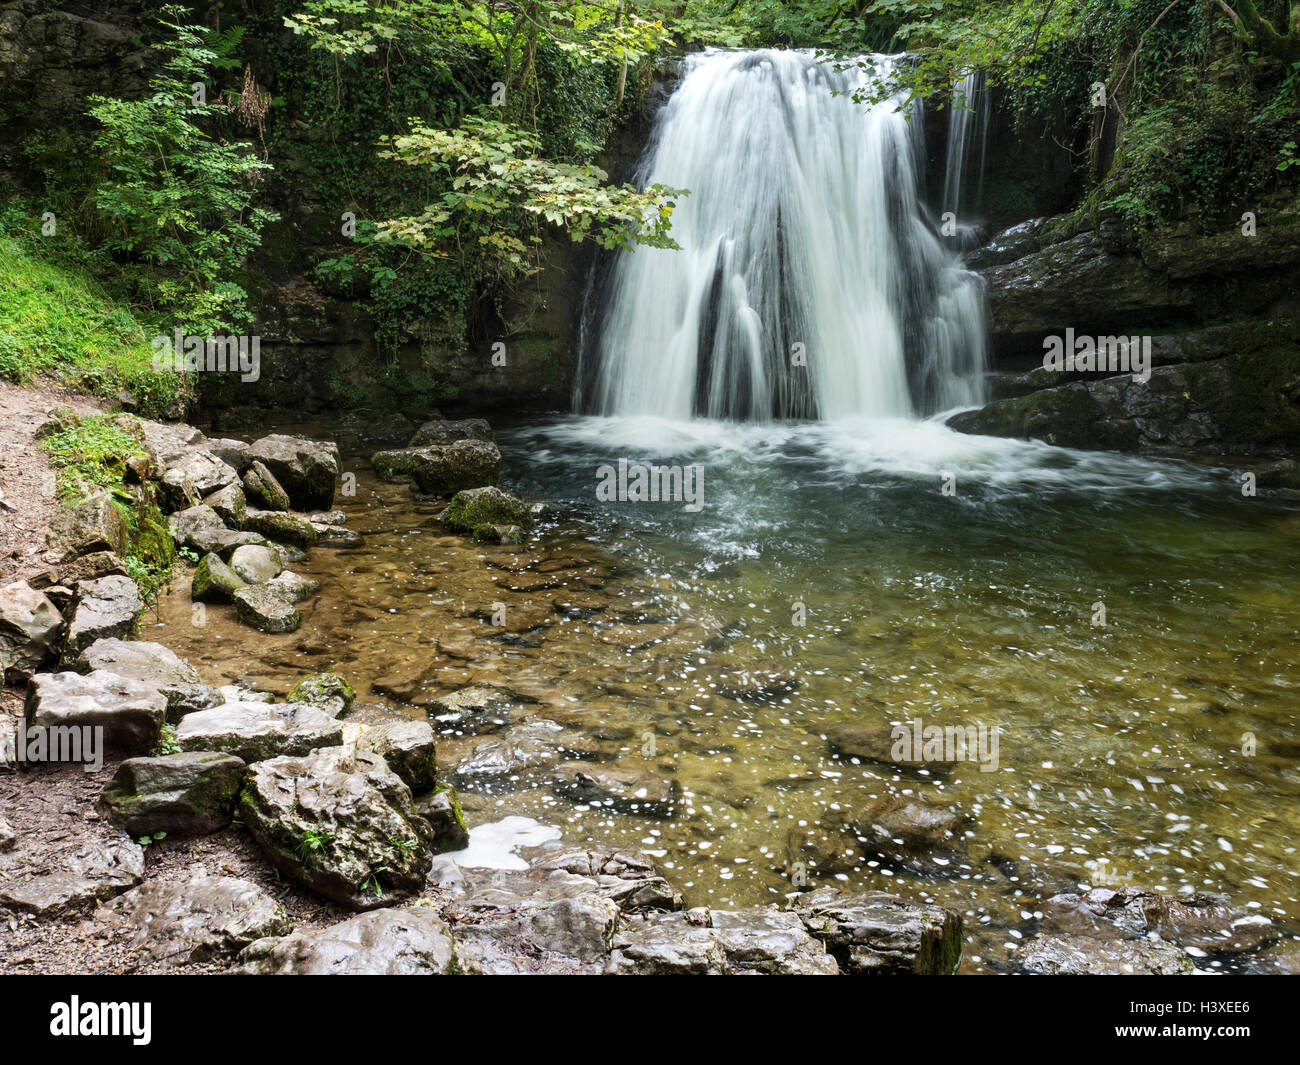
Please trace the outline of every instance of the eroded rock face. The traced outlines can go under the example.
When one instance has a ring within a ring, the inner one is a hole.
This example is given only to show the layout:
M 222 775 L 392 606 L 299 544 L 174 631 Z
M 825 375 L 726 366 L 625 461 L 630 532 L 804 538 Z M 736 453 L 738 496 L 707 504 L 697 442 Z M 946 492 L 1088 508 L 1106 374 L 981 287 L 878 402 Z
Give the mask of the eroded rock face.
M 447 497 L 463 490 L 492 485 L 499 479 L 501 456 L 496 444 L 484 440 L 464 439 L 445 445 L 434 445 L 379 452 L 372 456 L 371 463 L 379 476 L 387 481 L 409 476 L 420 492 L 430 495 Z
M 190 837 L 218 831 L 230 824 L 246 769 L 243 760 L 227 754 L 195 751 L 161 756 L 128 759 L 122 763 L 104 791 L 100 801 L 100 810 L 133 837 L 152 836 L 161 832 L 172 838 Z
M 228 531 L 224 522 L 213 507 L 205 504 L 199 504 L 174 513 L 167 519 L 174 539 L 178 545 L 187 546 L 194 550 L 199 550 L 195 545 L 195 537 L 204 533 L 214 535 Z
M 127 754 L 141 754 L 155 747 L 167 713 L 167 700 L 156 688 L 101 669 L 85 675 L 69 672 L 35 675 L 28 684 L 25 709 L 27 725 L 48 728 L 102 728 L 104 750 Z
M 251 834 L 278 869 L 335 902 L 357 910 L 375 909 L 422 890 L 432 860 L 428 848 L 433 834 L 429 824 L 416 812 L 409 789 L 375 754 L 340 745 L 321 749 L 301 757 L 279 757 L 252 766 L 241 798 L 240 813 Z
M 338 471 L 338 448 L 333 443 L 313 441 L 302 437 L 274 434 L 262 438 L 252 444 L 249 453 L 251 459 L 262 463 L 283 488 L 296 510 L 328 510 L 333 504 Z
M 248 947 L 241 956 L 242 973 L 260 975 L 440 975 L 454 971 L 455 953 L 448 927 L 432 908 L 419 905 L 403 908 L 383 908 L 364 913 L 318 933 L 297 933 L 280 939 L 262 939 Z
M 247 500 L 239 483 L 229 485 L 203 499 L 204 504 L 212 508 L 225 524 L 232 529 L 238 529 L 242 527 L 247 508 Z
M 281 905 L 259 887 L 247 881 L 229 877 L 198 875 L 187 881 L 150 881 L 119 896 L 99 911 L 94 922 L 101 933 L 122 938 L 149 964 L 180 965 L 234 955 L 254 941 L 287 933 L 292 926 Z
M 54 660 L 66 626 L 63 618 L 53 602 L 42 592 L 32 588 L 27 582 L 19 581 L 0 588 L 0 674 L 15 679 L 25 678 L 44 664 Z
M 946 975 L 955 972 L 961 956 L 962 919 L 958 912 L 931 904 L 920 904 L 881 892 L 847 894 L 827 887 L 798 897 L 794 908 L 812 935 L 823 942 L 845 973 L 935 974 Z
M 317 748 L 336 745 L 342 742 L 342 726 L 327 714 L 312 706 L 251 701 L 226 702 L 215 708 L 187 715 L 177 726 L 177 742 L 185 751 L 214 751 L 232 754 L 249 763 L 283 755 L 304 755 Z
M 167 702 L 167 720 L 174 722 L 187 714 L 219 705 L 222 699 L 215 688 L 202 682 L 196 669 L 164 645 L 154 642 L 108 638 L 95 641 L 81 652 L 72 664 L 80 673 L 102 670 L 133 680 L 162 694 Z

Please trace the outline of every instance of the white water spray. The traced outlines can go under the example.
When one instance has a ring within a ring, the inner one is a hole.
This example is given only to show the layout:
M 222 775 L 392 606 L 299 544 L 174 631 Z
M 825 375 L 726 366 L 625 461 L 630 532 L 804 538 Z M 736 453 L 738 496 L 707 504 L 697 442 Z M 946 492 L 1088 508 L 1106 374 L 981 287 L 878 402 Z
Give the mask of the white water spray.
M 871 107 L 852 102 L 851 93 L 872 79 L 888 78 L 896 58 L 874 56 L 859 69 L 837 70 L 809 53 L 765 50 L 752 52 L 709 51 L 687 59 L 681 84 L 662 110 L 636 179 L 690 189 L 674 213 L 673 232 L 682 250 L 641 249 L 618 255 L 598 288 L 598 324 L 583 347 L 579 406 L 598 413 L 684 419 L 696 416 L 754 421 L 776 418 L 911 417 L 982 402 L 984 357 L 982 292 L 978 278 L 961 267 L 926 222 L 917 192 L 918 135 L 893 101 Z

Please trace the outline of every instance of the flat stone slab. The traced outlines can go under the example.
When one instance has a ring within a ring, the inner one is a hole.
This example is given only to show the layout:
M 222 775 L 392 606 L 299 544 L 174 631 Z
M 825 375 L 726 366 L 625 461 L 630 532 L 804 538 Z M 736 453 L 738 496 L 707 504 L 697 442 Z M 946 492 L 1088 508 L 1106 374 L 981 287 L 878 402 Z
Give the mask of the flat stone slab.
M 102 728 L 103 748 L 108 751 L 132 754 L 148 752 L 155 746 L 167 714 L 167 700 L 158 689 L 105 670 L 96 670 L 84 675 L 73 672 L 38 674 L 31 679 L 27 689 L 25 711 L 27 727 Z
M 246 769 L 243 760 L 228 754 L 196 751 L 125 760 L 101 795 L 100 807 L 110 820 L 136 838 L 163 833 L 174 839 L 216 832 L 230 824 Z
M 102 670 L 113 673 L 159 691 L 166 699 L 168 720 L 174 722 L 186 714 L 218 705 L 221 699 L 216 688 L 202 682 L 196 669 L 164 645 L 156 642 L 105 638 L 96 641 L 81 652 L 72 665 L 80 672 Z
M 342 725 L 329 715 L 314 707 L 304 704 L 278 704 L 250 701 L 237 701 L 185 716 L 177 726 L 177 742 L 184 751 L 214 751 L 232 754 L 250 763 L 284 755 L 304 755 L 316 748 L 334 746 L 342 743 Z
M 105 638 L 123 638 L 132 635 L 144 605 L 134 581 L 125 576 L 111 575 L 80 583 L 72 611 L 72 619 L 68 629 L 64 653 L 65 657 L 72 657 L 97 640 Z
M 148 964 L 181 965 L 234 955 L 254 941 L 287 933 L 292 926 L 281 905 L 259 887 L 247 881 L 230 877 L 199 875 L 187 881 L 150 881 L 119 896 L 99 910 L 94 923 L 102 933 L 126 939 L 130 947 Z
M 384 908 L 365 913 L 317 933 L 298 933 L 278 939 L 264 939 L 252 944 L 241 954 L 242 973 L 257 975 L 441 975 L 453 971 L 454 949 L 448 926 L 433 909 L 418 905 L 407 908 Z
M 42 845 L 36 853 L 28 853 L 20 845 L 0 854 L 0 907 L 50 917 L 93 902 L 110 898 L 139 884 L 144 875 L 144 852 L 140 846 L 123 836 L 114 839 L 80 838 L 74 832 L 69 841 L 52 846 Z

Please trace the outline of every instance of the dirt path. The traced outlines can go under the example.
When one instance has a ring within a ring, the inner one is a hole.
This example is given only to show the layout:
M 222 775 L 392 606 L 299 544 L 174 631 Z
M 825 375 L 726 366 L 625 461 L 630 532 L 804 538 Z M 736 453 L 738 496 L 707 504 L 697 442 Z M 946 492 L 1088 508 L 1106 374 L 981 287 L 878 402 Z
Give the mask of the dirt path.
M 81 412 L 92 413 L 103 409 L 87 398 L 45 389 L 27 388 L 0 381 L 0 584 L 28 577 L 44 567 L 45 535 L 57 507 L 54 475 L 45 452 L 34 439 L 35 432 L 55 407 L 65 406 Z

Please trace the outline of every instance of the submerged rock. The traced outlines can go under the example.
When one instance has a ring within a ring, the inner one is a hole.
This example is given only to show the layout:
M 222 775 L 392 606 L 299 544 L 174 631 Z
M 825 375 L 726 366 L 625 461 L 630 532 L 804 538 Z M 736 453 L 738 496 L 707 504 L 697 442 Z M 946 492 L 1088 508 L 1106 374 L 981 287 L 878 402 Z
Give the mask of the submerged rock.
M 494 484 L 500 477 L 500 452 L 495 444 L 484 440 L 464 439 L 445 445 L 435 445 L 377 452 L 371 459 L 371 464 L 382 479 L 393 480 L 404 477 L 410 478 L 422 493 L 437 496 L 451 496 L 460 491 Z
M 963 820 L 959 813 L 918 798 L 901 795 L 883 795 L 847 818 L 846 822 L 862 846 L 864 853 L 892 865 L 925 873 L 951 875 L 960 871 L 968 865 L 966 845 L 961 831 Z
M 1194 960 L 1185 952 L 1174 945 L 1158 940 L 1101 940 L 1084 936 L 1047 936 L 1029 941 L 1020 957 L 1020 965 L 1026 972 L 1044 975 L 1191 975 L 1195 970 Z
M 128 759 L 122 763 L 102 794 L 99 806 L 109 819 L 134 837 L 152 836 L 162 832 L 174 839 L 217 832 L 230 824 L 246 768 L 243 760 L 227 754 L 195 751 L 154 757 Z
M 233 598 L 239 620 L 269 634 L 284 634 L 296 631 L 301 623 L 301 614 L 296 610 L 293 602 L 276 591 L 264 586 L 247 585 L 234 591 Z
M 557 794 L 581 802 L 647 817 L 664 819 L 672 817 L 680 792 L 680 786 L 676 781 L 659 777 L 645 769 L 571 760 L 556 766 L 553 777 L 553 788 Z
M 240 817 L 275 867 L 326 897 L 355 910 L 382 907 L 401 897 L 420 892 L 432 861 L 428 848 L 433 830 L 415 810 L 409 789 L 376 755 L 350 747 L 323 747 L 305 756 L 275 758 L 252 766 L 241 798 Z

